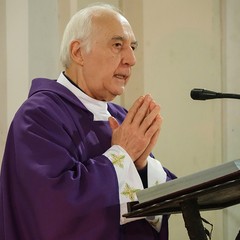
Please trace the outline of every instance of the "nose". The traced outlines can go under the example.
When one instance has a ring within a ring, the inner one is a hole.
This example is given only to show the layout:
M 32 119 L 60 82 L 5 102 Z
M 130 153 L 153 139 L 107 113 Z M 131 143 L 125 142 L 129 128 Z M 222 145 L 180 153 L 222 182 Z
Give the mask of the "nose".
M 136 61 L 136 57 L 134 51 L 130 45 L 129 47 L 124 50 L 126 51 L 123 51 L 122 62 L 124 65 L 133 66 L 135 65 Z

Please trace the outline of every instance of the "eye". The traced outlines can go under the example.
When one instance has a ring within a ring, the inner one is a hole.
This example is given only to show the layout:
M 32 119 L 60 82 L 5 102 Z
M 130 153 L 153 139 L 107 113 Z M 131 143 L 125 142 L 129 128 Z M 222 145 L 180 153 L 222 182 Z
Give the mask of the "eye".
M 114 47 L 119 49 L 122 48 L 122 44 L 123 43 L 117 42 L 113 44 Z
M 136 46 L 131 46 L 132 50 L 134 51 L 136 48 Z
M 131 45 L 132 50 L 135 51 L 137 49 L 138 45 L 139 44 L 135 43 Z

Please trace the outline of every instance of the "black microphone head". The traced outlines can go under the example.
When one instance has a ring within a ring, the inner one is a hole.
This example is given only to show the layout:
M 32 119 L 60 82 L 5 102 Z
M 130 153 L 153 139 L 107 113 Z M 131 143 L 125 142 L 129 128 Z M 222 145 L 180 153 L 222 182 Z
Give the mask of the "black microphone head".
M 196 88 L 192 90 L 190 95 L 193 100 L 205 100 L 210 99 L 221 98 L 223 94 L 212 91 L 203 89 L 200 89 Z
M 192 88 L 190 95 L 193 100 L 205 100 L 205 98 L 203 94 L 204 93 L 204 89 L 200 89 L 197 88 L 193 89 Z

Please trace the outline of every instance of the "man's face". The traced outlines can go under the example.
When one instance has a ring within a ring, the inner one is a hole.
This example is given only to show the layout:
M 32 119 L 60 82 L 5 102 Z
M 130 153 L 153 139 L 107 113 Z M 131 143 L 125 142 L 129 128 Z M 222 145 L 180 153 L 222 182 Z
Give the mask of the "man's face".
M 83 52 L 82 55 L 83 59 L 82 80 L 80 84 L 84 92 L 93 98 L 105 101 L 109 101 L 122 94 L 131 74 L 131 67 L 135 64 L 136 60 L 134 53 L 134 49 L 138 46 L 131 28 L 131 27 L 125 18 L 120 15 L 116 15 L 108 13 L 106 15 L 93 18 L 93 33 L 91 36 L 91 45 L 92 47 L 90 53 Z

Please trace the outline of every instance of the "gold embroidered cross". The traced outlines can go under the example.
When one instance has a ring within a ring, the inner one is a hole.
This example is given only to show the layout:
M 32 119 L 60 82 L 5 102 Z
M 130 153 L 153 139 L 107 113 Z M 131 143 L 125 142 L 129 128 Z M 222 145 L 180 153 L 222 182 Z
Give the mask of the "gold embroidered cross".
M 133 201 L 135 200 L 136 192 L 140 190 L 141 189 L 135 189 L 130 187 L 128 183 L 126 183 L 125 186 L 124 190 L 120 193 L 127 197 L 132 201 Z
M 111 154 L 111 158 L 113 165 L 116 165 L 120 167 L 121 168 L 123 168 L 124 167 L 123 162 L 123 161 L 125 157 L 125 155 L 121 155 Z

